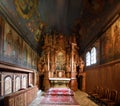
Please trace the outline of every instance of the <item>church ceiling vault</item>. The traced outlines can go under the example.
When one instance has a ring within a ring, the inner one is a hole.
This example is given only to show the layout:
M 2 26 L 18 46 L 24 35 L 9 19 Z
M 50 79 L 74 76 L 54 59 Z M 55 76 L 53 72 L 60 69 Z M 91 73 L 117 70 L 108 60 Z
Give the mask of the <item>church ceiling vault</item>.
M 104 28 L 109 22 L 116 14 L 119 14 L 120 8 L 120 1 L 118 0 L 0 0 L 0 15 L 4 16 L 5 18 L 16 30 L 29 44 L 32 48 L 33 48 L 39 53 L 41 52 L 40 49 L 44 41 L 44 35 L 49 34 L 47 35 L 55 34 L 59 34 L 59 33 L 66 36 L 70 36 L 74 33 L 76 35 L 77 39 L 78 46 L 80 47 L 80 52 L 84 51 L 85 47 L 88 46 L 89 43 L 96 38 L 99 33 L 103 31 Z

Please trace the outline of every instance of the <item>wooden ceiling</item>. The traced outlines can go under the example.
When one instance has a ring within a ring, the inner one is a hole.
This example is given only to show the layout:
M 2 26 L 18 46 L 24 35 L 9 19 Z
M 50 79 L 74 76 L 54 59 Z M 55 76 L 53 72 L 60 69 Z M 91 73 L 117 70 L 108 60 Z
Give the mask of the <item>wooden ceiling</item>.
M 32 47 L 37 51 L 40 53 L 39 49 L 42 41 L 42 36 L 47 33 L 49 34 L 54 33 L 59 34 L 57 33 L 61 33 L 65 36 L 71 36 L 74 32 L 77 37 L 77 41 L 80 48 L 80 52 L 82 53 L 87 46 L 94 40 L 98 38 L 100 34 L 104 32 L 106 28 L 106 26 L 120 11 L 120 1 L 118 0 L 0 0 L 0 13 L 12 26 L 30 45 Z

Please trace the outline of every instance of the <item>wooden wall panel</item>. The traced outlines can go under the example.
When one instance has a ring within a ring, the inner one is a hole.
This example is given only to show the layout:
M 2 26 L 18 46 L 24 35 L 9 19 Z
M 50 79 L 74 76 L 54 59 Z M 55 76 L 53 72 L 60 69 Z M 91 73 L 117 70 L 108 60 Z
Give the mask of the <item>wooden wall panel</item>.
M 113 64 L 109 64 L 102 66 L 98 66 L 98 67 L 86 70 L 86 77 L 87 75 L 86 80 L 86 90 L 87 92 L 92 90 L 94 87 L 98 85 L 99 86 L 101 86 L 105 88 L 106 87 L 111 89 L 115 89 L 119 91 L 120 91 L 120 83 L 119 85 L 120 78 L 120 74 L 119 76 L 120 72 L 120 63 L 111 63 Z

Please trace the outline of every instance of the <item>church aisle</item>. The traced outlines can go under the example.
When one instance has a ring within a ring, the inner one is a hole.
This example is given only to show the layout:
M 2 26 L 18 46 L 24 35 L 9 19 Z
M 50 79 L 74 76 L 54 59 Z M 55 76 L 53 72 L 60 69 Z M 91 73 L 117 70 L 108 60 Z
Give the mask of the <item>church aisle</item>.
M 86 93 L 79 90 L 78 89 L 75 93 L 74 91 L 74 96 L 76 100 L 80 105 L 81 106 L 99 106 L 96 104 L 88 98 Z M 41 100 L 45 97 L 45 92 L 39 91 L 38 94 L 37 98 L 28 106 L 43 106 L 40 104 Z M 62 104 L 62 106 L 63 106 L 63 105 Z

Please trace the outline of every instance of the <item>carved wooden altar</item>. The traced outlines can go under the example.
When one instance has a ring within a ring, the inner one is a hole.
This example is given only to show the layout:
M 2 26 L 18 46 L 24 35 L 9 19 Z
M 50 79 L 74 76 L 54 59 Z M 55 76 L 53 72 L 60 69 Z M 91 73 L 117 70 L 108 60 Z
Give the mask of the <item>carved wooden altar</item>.
M 49 82 L 49 78 L 69 78 L 71 79 L 70 84 L 70 88 L 74 90 L 77 90 L 76 70 L 76 65 L 79 61 L 78 50 L 75 38 L 75 36 L 68 37 L 60 34 L 58 35 L 45 35 L 44 40 L 44 44 L 42 53 L 41 57 L 39 61 L 40 73 L 44 73 L 46 77 L 47 74 L 47 77 L 43 80 L 47 80 L 43 82 L 45 82 L 45 89 L 49 88 L 50 86 Z

